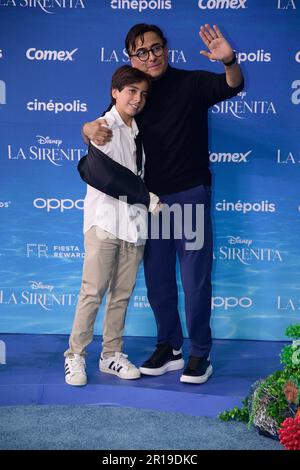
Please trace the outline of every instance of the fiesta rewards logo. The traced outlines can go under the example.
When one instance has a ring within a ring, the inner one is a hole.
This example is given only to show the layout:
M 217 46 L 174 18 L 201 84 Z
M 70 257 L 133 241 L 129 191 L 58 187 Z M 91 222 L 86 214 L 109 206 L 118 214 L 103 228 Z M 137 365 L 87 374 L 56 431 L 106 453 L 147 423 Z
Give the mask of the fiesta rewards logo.
M 137 10 L 141 12 L 148 9 L 151 10 L 167 10 L 172 9 L 172 0 L 111 0 L 110 5 L 112 9 L 125 10 L 131 9 L 133 10 Z
M 52 112 L 55 114 L 62 112 L 88 112 L 87 103 L 82 103 L 77 99 L 70 102 L 65 103 L 59 102 L 55 102 L 51 99 L 47 102 L 42 102 L 35 98 L 34 100 L 27 103 L 27 111 L 46 112 Z
M 26 56 L 28 60 L 35 61 L 63 61 L 61 62 L 70 61 L 74 61 L 73 55 L 77 52 L 78 48 L 73 49 L 72 51 L 62 50 L 58 51 L 54 50 L 39 50 L 35 48 L 29 48 L 26 52 Z
M 84 251 L 77 245 L 50 245 L 43 243 L 26 243 L 26 257 L 29 258 L 33 257 L 38 259 L 51 258 L 49 257 L 64 259 L 78 259 L 80 260 L 84 258 Z

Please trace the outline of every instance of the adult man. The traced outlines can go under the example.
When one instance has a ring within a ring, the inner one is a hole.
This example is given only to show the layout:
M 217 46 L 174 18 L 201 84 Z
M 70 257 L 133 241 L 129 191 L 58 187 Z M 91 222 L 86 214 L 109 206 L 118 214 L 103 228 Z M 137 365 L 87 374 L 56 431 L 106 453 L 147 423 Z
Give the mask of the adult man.
M 170 219 L 170 238 L 148 239 L 146 246 L 144 260 L 145 278 L 149 301 L 155 315 L 158 333 L 157 348 L 150 358 L 140 366 L 141 372 L 148 375 L 158 375 L 185 367 L 181 352 L 183 337 L 178 308 L 178 299 L 176 279 L 176 255 L 178 256 L 185 299 L 185 311 L 190 343 L 189 360 L 180 380 L 189 383 L 205 383 L 212 373 L 212 367 L 210 363 L 211 333 L 210 326 L 211 294 L 212 240 L 210 212 L 210 195 L 211 175 L 209 169 L 207 116 L 209 107 L 238 93 L 243 87 L 243 78 L 232 49 L 215 24 L 212 29 L 208 24 L 201 27 L 199 34 L 209 51 L 200 51 L 205 57 L 223 62 L 226 74 L 216 74 L 204 71 L 194 71 L 178 70 L 168 65 L 168 51 L 166 38 L 157 26 L 138 23 L 128 31 L 125 44 L 133 67 L 148 73 L 152 78 L 152 91 L 146 106 L 136 120 L 142 136 L 146 157 L 145 182 L 148 189 L 159 196 L 162 203 L 171 206 L 176 204 L 183 208 L 187 204 L 192 205 L 192 220 L 195 220 L 197 205 L 204 204 L 204 243 L 201 249 L 188 250 L 185 235 L 180 240 L 175 235 L 176 220 Z M 110 138 L 110 133 L 97 122 L 84 124 L 83 133 L 98 144 L 102 144 Z

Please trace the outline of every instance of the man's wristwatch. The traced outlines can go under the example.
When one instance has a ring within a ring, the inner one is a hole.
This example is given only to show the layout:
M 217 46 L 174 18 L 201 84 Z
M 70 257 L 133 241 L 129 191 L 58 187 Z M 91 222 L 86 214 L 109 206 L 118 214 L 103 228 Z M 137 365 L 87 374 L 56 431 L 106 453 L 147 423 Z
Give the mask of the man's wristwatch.
M 226 63 L 227 62 L 223 62 L 224 66 L 228 66 L 227 67 L 232 65 L 236 63 L 237 57 L 236 58 L 236 54 L 233 50 L 233 56 L 232 60 Z

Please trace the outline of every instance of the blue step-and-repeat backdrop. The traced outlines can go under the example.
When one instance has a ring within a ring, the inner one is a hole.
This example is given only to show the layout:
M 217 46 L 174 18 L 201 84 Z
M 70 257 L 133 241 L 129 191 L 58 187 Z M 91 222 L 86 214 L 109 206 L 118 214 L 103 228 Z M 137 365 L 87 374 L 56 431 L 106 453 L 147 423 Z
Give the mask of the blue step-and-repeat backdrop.
M 282 340 L 286 326 L 300 319 L 300 157 L 299 146 L 300 124 L 300 0 L 0 0 L 0 179 L 0 210 L 1 220 L 0 243 L 0 331 L 27 333 L 69 333 L 79 292 L 84 254 L 82 229 L 83 201 L 86 189 L 76 170 L 77 163 L 87 150 L 81 136 L 81 124 L 99 116 L 108 106 L 110 78 L 115 69 L 129 61 L 123 46 L 125 35 L 132 25 L 139 22 L 155 23 L 163 29 L 168 39 L 170 63 L 175 67 L 223 72 L 223 66 L 198 54 L 204 48 L 197 32 L 203 23 L 217 24 L 235 48 L 246 79 L 246 89 L 234 99 L 215 105 L 210 112 L 210 158 L 213 177 L 214 265 L 213 276 L 212 325 L 214 338 L 228 338 Z M 128 311 L 126 335 L 156 336 L 153 315 L 149 306 L 141 267 Z M 97 320 L 95 333 L 101 333 L 102 309 Z M 184 323 L 183 293 L 179 284 L 181 314 Z

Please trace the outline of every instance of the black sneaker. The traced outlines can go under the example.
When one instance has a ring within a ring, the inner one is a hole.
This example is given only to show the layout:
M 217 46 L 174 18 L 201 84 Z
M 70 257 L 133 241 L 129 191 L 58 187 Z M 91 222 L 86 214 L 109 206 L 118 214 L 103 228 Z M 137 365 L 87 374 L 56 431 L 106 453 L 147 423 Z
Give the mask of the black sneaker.
M 210 360 L 205 358 L 199 358 L 194 356 L 190 356 L 187 366 L 184 370 L 182 375 L 180 379 L 181 382 L 200 384 L 205 383 L 212 374 L 213 373 L 213 369 L 211 365 Z
M 182 357 L 182 353 L 181 349 L 177 351 L 173 349 L 169 343 L 164 343 L 157 345 L 157 348 L 150 358 L 142 364 L 142 365 L 139 369 L 142 374 L 154 376 L 158 376 L 170 371 L 181 369 L 184 367 L 184 361 Z

